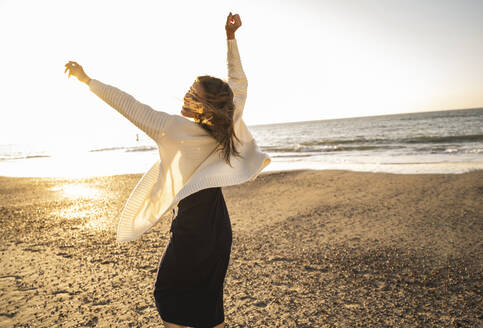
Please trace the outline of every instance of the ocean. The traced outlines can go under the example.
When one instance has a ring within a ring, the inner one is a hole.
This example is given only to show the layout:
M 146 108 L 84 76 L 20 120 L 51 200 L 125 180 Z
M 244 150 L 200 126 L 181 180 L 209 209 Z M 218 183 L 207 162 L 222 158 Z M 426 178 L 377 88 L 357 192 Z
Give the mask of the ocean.
M 483 108 L 478 109 L 454 110 L 352 118 L 249 126 L 262 151 L 269 153 L 273 162 L 267 167 L 267 171 L 302 169 L 341 169 L 346 170 L 411 174 L 412 173 L 462 173 L 483 168 Z M 67 154 L 61 152 L 55 147 L 50 148 L 40 145 L 0 144 L 0 176 L 35 177 L 75 177 L 98 176 L 132 173 L 145 173 L 157 159 L 157 149 L 155 143 L 145 137 L 139 140 L 121 144 L 111 144 L 105 147 L 89 147 L 71 151 Z

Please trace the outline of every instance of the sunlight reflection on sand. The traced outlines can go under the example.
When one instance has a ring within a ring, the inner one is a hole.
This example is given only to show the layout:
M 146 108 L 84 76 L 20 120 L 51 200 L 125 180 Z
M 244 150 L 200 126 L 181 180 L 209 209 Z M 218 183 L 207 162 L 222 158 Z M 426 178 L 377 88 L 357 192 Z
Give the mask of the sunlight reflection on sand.
M 82 184 L 77 183 L 75 184 L 68 184 L 60 186 L 56 186 L 50 190 L 57 191 L 61 191 L 65 197 L 72 199 L 85 198 L 93 199 L 94 198 L 99 198 L 100 194 L 100 190 L 96 188 L 89 187 Z
M 103 193 L 102 190 L 84 183 L 69 183 L 67 184 L 60 184 L 50 189 L 53 191 L 59 192 L 59 196 L 74 202 L 74 204 L 69 206 L 68 205 L 52 213 L 56 216 L 68 220 L 73 220 L 79 223 L 76 227 L 77 229 L 86 230 L 105 230 L 110 228 L 110 221 L 102 207 L 97 204 L 102 197 Z
M 79 210 L 78 206 L 73 206 L 68 208 L 62 209 L 57 214 L 61 217 L 67 219 L 71 219 L 86 218 L 89 216 L 90 212 L 89 210 Z

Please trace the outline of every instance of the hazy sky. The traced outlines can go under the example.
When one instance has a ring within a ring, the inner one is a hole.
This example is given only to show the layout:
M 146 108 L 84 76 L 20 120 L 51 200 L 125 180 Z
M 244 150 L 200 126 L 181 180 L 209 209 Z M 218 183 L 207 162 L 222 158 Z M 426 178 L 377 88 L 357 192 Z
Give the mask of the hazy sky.
M 249 124 L 256 124 L 474 107 L 483 107 L 483 1 L 455 0 L 419 0 L 415 1 L 365 0 L 312 1 L 304 0 L 277 1 L 273 0 L 207 1 L 137 1 L 103 0 L 88 1 L 46 0 L 40 1 L 0 0 L 1 53 L 0 58 L 0 144 L 22 142 L 55 142 L 62 140 L 79 144 L 124 137 L 131 138 L 136 131 L 129 122 L 90 92 L 87 86 L 64 74 L 64 64 L 71 59 L 79 62 L 91 77 L 120 88 L 155 109 L 178 114 L 182 97 L 196 76 L 206 74 L 226 78 L 226 48 L 224 26 L 228 11 L 241 14 L 243 25 L 236 34 L 242 60 L 249 82 L 248 98 L 245 110 L 245 121 Z

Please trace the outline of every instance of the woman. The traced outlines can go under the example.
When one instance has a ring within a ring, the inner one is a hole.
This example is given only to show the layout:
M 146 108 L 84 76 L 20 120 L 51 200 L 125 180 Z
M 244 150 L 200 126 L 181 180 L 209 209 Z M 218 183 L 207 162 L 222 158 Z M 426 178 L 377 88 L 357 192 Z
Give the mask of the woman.
M 166 327 L 224 327 L 223 285 L 229 261 L 232 238 L 231 225 L 221 187 L 253 180 L 270 161 L 269 157 L 261 152 L 247 127 L 241 118 L 246 98 L 247 81 L 242 68 L 234 33 L 241 25 L 240 15 L 229 13 L 225 26 L 228 50 L 228 82 L 209 76 L 198 76 L 186 94 L 180 116 L 156 111 L 116 88 L 89 78 L 80 65 L 72 61 L 66 64 L 66 71 L 88 85 L 93 92 L 127 118 L 155 141 L 158 145 L 160 158 L 142 178 L 132 192 L 122 212 L 118 227 L 117 241 L 127 241 L 136 239 L 159 221 L 161 216 L 172 211 L 174 218 L 171 225 L 171 237 L 160 262 L 154 289 L 154 296 L 157 309 Z

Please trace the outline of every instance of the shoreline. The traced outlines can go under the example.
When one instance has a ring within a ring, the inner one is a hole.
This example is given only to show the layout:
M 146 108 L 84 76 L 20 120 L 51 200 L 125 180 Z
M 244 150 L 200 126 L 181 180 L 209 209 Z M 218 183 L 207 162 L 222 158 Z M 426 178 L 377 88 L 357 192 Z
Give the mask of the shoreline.
M 481 293 L 483 250 L 483 170 L 460 174 L 403 174 L 360 172 L 337 170 L 299 170 L 293 171 L 264 172 L 255 181 L 223 188 L 232 224 L 233 236 L 232 254 L 225 283 L 225 318 L 229 327 L 328 327 L 338 325 L 353 326 L 357 324 L 369 327 L 452 326 L 478 327 L 481 323 L 483 298 Z M 0 177 L 0 252 L 0 309 L 0 327 L 33 324 L 37 327 L 118 326 L 157 327 L 162 323 L 155 308 L 152 292 L 158 264 L 169 237 L 170 217 L 165 217 L 152 229 L 133 242 L 115 243 L 116 224 L 125 202 L 142 174 L 121 175 L 72 179 L 54 178 Z
M 355 164 L 351 163 L 347 164 L 321 163 L 312 163 L 312 165 L 308 165 L 304 163 L 300 164 L 295 162 L 290 165 L 273 161 L 261 174 L 270 174 L 280 172 L 311 171 L 344 171 L 358 173 L 380 173 L 408 175 L 429 174 L 433 175 L 450 174 L 464 174 L 483 170 L 483 162 L 433 162 L 389 163 L 371 164 L 363 163 Z M 111 174 L 94 174 L 90 175 L 86 174 L 42 175 L 33 176 L 21 175 L 4 175 L 0 174 L 0 178 L 52 179 L 83 179 L 109 177 L 128 175 L 138 175 L 142 176 L 149 168 L 147 165 L 145 171 L 133 172 L 134 173 L 119 172 Z M 449 172 L 443 168 L 450 168 Z

